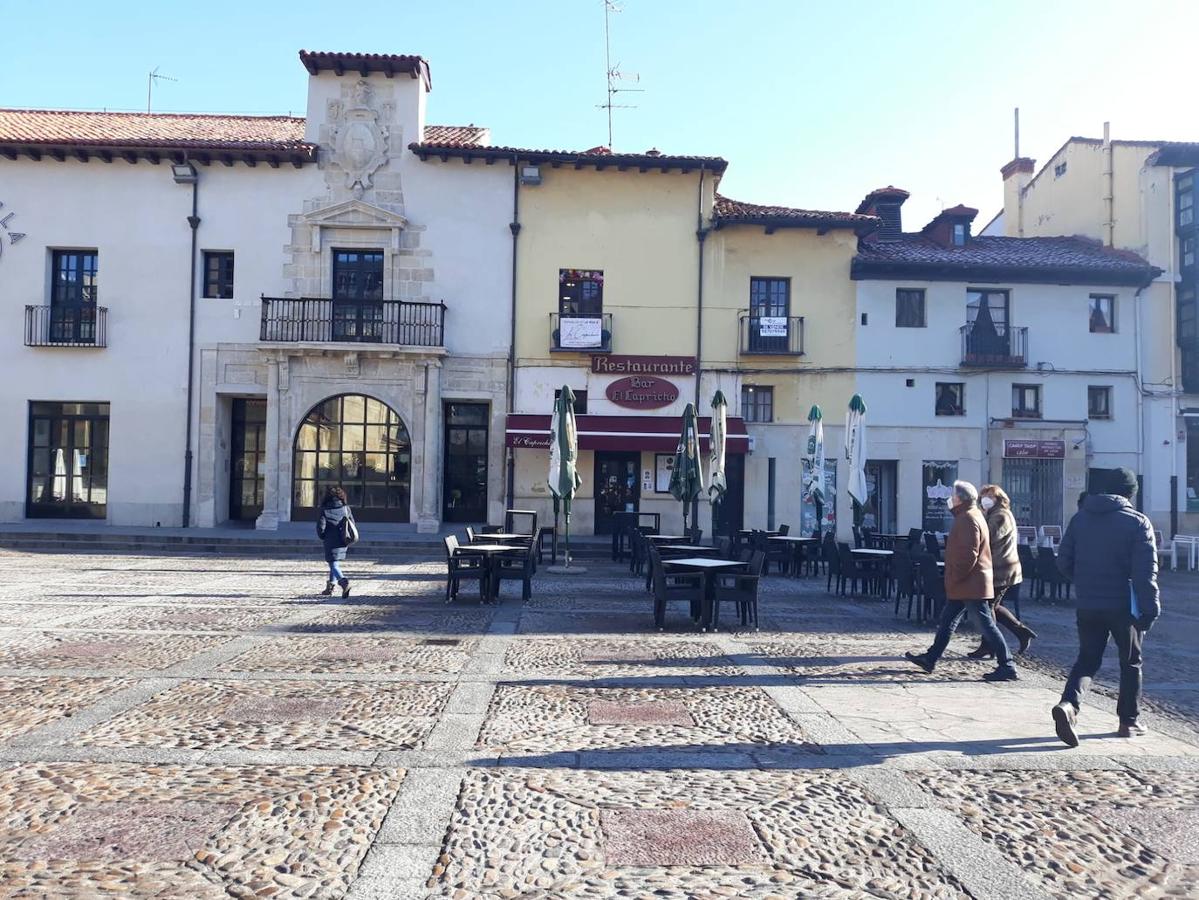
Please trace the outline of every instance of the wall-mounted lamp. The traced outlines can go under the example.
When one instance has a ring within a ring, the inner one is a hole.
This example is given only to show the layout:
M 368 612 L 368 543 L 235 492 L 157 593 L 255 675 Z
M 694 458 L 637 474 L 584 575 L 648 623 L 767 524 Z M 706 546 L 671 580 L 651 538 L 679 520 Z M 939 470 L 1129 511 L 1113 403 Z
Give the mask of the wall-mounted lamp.
M 171 165 L 171 170 L 174 181 L 178 184 L 195 184 L 198 179 L 198 173 L 194 166 L 187 162 L 177 163 Z
M 541 171 L 539 166 L 528 165 L 530 166 L 522 166 L 520 174 L 520 180 L 521 184 L 529 186 L 541 185 L 542 181 Z

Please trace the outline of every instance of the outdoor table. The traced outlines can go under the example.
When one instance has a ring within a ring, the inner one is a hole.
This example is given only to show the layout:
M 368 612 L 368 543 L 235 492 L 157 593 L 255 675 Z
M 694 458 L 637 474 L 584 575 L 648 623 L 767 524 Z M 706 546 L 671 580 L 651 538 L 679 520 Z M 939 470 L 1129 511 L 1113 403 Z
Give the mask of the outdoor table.
M 688 539 L 688 535 L 662 535 L 654 534 L 652 535 L 646 535 L 647 540 L 657 545 L 661 543 L 686 541 Z
M 615 523 L 612 534 L 612 559 L 616 561 L 623 559 L 625 550 L 625 539 L 628 531 L 639 526 L 639 520 L 643 517 L 651 517 L 653 521 L 651 528 L 656 532 L 660 527 L 661 513 L 622 510 L 613 512 Z
M 663 550 L 675 552 L 684 552 L 718 554 L 720 553 L 720 548 L 700 545 L 678 544 L 666 544 L 664 545 L 657 545 L 659 550 Z
M 883 558 L 890 558 L 894 556 L 894 551 L 890 550 L 867 548 L 857 548 L 851 550 L 851 553 L 856 555 L 871 556 Z
M 481 595 L 485 603 L 495 602 L 498 598 L 498 592 L 499 584 L 498 579 L 494 579 L 494 561 L 502 553 L 525 550 L 524 548 L 508 544 L 484 544 L 473 544 L 460 547 L 459 552 L 469 554 L 479 554 L 485 557 L 484 565 L 486 569 L 485 578 L 481 580 Z
M 793 575 L 798 576 L 801 565 L 798 551 L 807 546 L 820 544 L 820 539 L 813 537 L 807 537 L 799 535 L 770 535 L 767 540 L 788 546 L 791 551 L 791 562 Z
M 701 617 L 700 621 L 701 629 L 705 631 L 711 626 L 715 599 L 715 581 L 714 576 L 723 571 L 734 569 L 744 569 L 745 563 L 737 561 L 714 559 L 702 557 L 690 557 L 670 560 L 671 567 L 699 570 L 704 576 L 704 598 L 701 607 Z
M 516 540 L 531 540 L 533 536 L 528 534 L 500 532 L 498 533 L 484 533 L 478 536 L 479 538 L 488 541 L 495 541 L 504 542 Z
M 893 550 L 888 550 L 868 548 L 856 548 L 851 550 L 851 554 L 868 559 L 875 562 L 882 562 L 889 563 L 895 554 Z M 882 587 L 882 592 L 884 597 L 889 596 L 890 579 L 889 570 L 885 569 L 883 571 L 884 581 Z

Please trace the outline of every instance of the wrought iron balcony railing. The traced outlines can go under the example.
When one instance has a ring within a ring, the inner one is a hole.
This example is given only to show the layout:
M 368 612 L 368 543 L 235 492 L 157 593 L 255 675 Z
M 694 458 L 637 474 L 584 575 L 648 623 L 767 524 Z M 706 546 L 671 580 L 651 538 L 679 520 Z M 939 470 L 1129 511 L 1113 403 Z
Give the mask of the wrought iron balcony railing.
M 89 304 L 75 305 L 26 306 L 24 344 L 31 347 L 69 347 L 102 348 L 107 346 L 107 308 Z
M 271 298 L 263 296 L 261 300 L 260 340 L 265 342 L 360 343 L 365 342 L 430 347 L 444 347 L 444 324 L 446 308 L 444 303 L 398 301 L 348 301 L 317 298 Z
M 786 355 L 797 356 L 804 354 L 804 318 L 792 316 L 767 316 L 745 315 L 740 317 L 740 354 L 745 355 Z
M 612 348 L 612 314 L 608 313 L 597 315 L 563 315 L 554 312 L 550 316 L 550 351 L 603 352 L 610 352 Z
M 976 322 L 961 327 L 962 355 L 962 367 L 1024 368 L 1027 364 L 1027 346 L 1028 328 L 989 323 L 981 326 Z

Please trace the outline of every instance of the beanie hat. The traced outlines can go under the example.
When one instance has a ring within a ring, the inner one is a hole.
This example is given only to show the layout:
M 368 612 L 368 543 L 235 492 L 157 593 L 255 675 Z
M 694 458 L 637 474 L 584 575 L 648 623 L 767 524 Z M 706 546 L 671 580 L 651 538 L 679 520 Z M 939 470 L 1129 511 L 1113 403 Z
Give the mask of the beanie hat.
M 1110 470 L 1107 481 L 1106 492 L 1110 494 L 1122 496 L 1129 499 L 1136 495 L 1138 488 L 1138 480 L 1136 474 L 1130 469 L 1126 467 L 1121 467 Z

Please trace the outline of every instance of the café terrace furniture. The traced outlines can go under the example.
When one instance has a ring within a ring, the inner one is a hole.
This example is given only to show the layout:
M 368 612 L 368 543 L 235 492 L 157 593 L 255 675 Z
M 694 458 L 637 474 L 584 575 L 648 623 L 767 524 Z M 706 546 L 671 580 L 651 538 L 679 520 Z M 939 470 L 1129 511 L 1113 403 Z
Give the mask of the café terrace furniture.
M 625 551 L 625 544 L 633 529 L 646 529 L 648 533 L 657 534 L 660 530 L 660 524 L 661 514 L 656 512 L 625 511 L 616 511 L 612 514 L 615 519 L 612 534 L 612 560 L 617 561 L 623 560 Z M 648 520 L 643 526 L 642 522 L 643 518 Z
M 654 601 L 653 612 L 655 627 L 660 631 L 664 630 L 667 605 L 672 602 L 688 602 L 691 620 L 695 622 L 699 621 L 704 600 L 705 586 L 702 573 L 690 572 L 668 572 L 656 549 L 650 544 L 649 549 L 649 576 L 651 581 Z
M 478 556 L 482 557 L 483 579 L 481 594 L 484 603 L 495 602 L 498 598 L 499 579 L 495 577 L 497 559 L 506 554 L 530 554 L 531 548 L 526 548 L 518 545 L 497 543 L 477 543 L 462 547 L 458 547 L 455 556 Z
M 861 566 L 868 571 L 873 569 L 873 578 L 867 581 L 868 592 L 871 584 L 884 597 L 889 597 L 891 576 L 890 571 L 891 562 L 895 554 L 893 550 L 866 548 L 856 548 L 850 551 L 852 556 L 858 559 Z
M 522 602 L 528 602 L 532 594 L 532 578 L 536 569 L 536 549 L 531 541 L 526 545 L 518 548 L 524 553 L 499 554 L 494 557 L 492 576 L 493 591 L 497 600 L 503 580 L 519 580 L 522 584 Z
M 503 531 L 507 533 L 523 533 L 531 537 L 537 534 L 538 528 L 538 513 L 532 510 L 506 509 Z
M 1044 544 L 1048 542 L 1054 547 L 1061 543 L 1063 534 L 1063 530 L 1061 526 L 1057 525 L 1043 525 L 1038 528 L 1038 543 Z
M 1171 570 L 1177 570 L 1177 542 L 1173 539 L 1166 541 L 1160 530 L 1155 530 L 1154 533 L 1156 550 L 1159 562 L 1159 566 L 1166 559 L 1170 560 Z
M 1032 526 L 1017 526 L 1017 533 L 1018 543 L 1028 544 L 1030 545 L 1036 543 L 1037 532 L 1036 528 Z
M 765 558 L 760 552 L 753 552 L 743 573 L 720 574 L 716 576 L 715 591 L 713 599 L 712 630 L 716 631 L 719 625 L 721 603 L 728 602 L 734 603 L 738 613 L 741 626 L 746 628 L 752 623 L 754 630 L 758 631 L 758 594 Z
M 1036 570 L 1037 578 L 1040 584 L 1040 599 L 1046 599 L 1051 603 L 1056 604 L 1059 600 L 1064 589 L 1065 599 L 1069 602 L 1072 584 L 1061 572 L 1057 563 L 1057 554 L 1053 548 L 1045 546 L 1036 548 Z
M 815 548 L 819 546 L 819 539 L 814 537 L 794 536 L 788 534 L 766 537 L 766 545 L 777 552 L 782 547 L 787 570 L 793 575 L 798 576 L 802 574 L 806 562 L 805 555 L 809 548 Z
M 696 570 L 703 575 L 703 600 L 700 612 L 700 629 L 706 631 L 713 627 L 713 609 L 715 601 L 715 576 L 722 572 L 737 569 L 744 570 L 746 564 L 738 561 L 715 559 L 704 557 L 687 557 L 671 560 L 670 563 L 674 571 L 687 571 Z
M 487 570 L 485 564 L 485 557 L 461 553 L 456 535 L 449 535 L 443 539 L 447 557 L 446 603 L 452 602 L 457 596 L 461 581 L 466 580 L 478 580 L 481 600 L 485 597 Z

